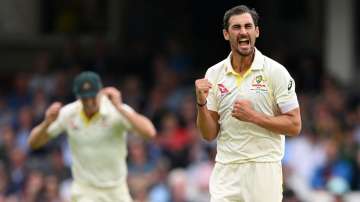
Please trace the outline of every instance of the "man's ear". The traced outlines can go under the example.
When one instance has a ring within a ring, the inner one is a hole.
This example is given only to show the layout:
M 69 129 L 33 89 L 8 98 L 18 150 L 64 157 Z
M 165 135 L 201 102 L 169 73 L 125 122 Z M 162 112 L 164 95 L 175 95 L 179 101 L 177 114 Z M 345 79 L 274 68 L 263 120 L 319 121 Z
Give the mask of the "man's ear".
M 259 26 L 256 26 L 255 30 L 256 32 L 256 38 L 258 38 L 260 33 Z
M 227 30 L 225 29 L 223 29 L 223 33 L 224 39 L 228 41 L 229 39 L 229 34 Z

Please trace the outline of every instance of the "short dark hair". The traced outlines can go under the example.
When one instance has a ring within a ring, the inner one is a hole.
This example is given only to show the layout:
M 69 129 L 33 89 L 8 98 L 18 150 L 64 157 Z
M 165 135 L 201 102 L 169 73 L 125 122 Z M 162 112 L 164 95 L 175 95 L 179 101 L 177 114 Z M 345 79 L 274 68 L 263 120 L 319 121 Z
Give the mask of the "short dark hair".
M 255 9 L 251 9 L 245 5 L 238 5 L 240 6 L 236 6 L 226 11 L 224 15 L 223 22 L 223 29 L 225 29 L 227 30 L 229 26 L 229 20 L 232 16 L 237 15 L 239 15 L 245 13 L 249 13 L 251 16 L 253 20 L 255 26 L 258 26 L 259 16 Z

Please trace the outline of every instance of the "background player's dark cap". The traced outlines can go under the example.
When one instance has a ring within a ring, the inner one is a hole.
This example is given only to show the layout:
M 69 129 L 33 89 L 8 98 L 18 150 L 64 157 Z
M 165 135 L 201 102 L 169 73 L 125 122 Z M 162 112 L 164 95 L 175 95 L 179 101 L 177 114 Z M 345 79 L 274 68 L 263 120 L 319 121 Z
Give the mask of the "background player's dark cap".
M 74 80 L 73 87 L 73 93 L 77 96 L 75 97 L 84 98 L 95 97 L 102 87 L 102 83 L 100 77 L 97 73 L 90 71 L 85 71 L 76 76 Z

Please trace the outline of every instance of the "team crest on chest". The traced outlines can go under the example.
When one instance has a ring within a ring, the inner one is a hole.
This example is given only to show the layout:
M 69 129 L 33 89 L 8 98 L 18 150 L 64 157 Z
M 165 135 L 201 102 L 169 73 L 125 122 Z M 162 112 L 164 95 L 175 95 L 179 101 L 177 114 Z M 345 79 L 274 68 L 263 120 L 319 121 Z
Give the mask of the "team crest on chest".
M 266 91 L 264 92 L 268 91 L 268 87 L 266 81 L 266 80 L 263 75 L 256 75 L 251 84 L 251 89 L 249 90 L 254 90 L 258 92 L 261 91 Z
M 262 75 L 260 75 L 256 76 L 255 80 L 256 78 L 256 82 L 257 84 L 261 83 L 261 82 L 263 79 Z

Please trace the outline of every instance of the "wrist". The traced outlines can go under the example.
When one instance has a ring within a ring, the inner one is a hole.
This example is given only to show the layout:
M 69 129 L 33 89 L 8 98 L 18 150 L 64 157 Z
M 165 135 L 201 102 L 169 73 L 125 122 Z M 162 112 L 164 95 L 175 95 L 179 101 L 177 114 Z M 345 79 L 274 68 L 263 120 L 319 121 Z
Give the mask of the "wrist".
M 114 105 L 117 110 L 121 113 L 124 111 L 125 111 L 125 110 L 122 103 L 118 103 Z
M 50 126 L 52 122 L 51 120 L 45 119 L 42 123 L 43 126 L 46 127 Z
M 254 113 L 250 121 L 251 122 L 257 125 L 261 125 L 262 115 L 259 113 Z
M 119 109 L 123 108 L 122 107 L 122 104 L 120 103 L 114 103 L 114 106 Z
M 198 107 L 202 107 L 206 106 L 207 102 L 207 100 L 204 100 L 206 101 L 202 103 L 197 101 L 197 103 L 196 103 Z

